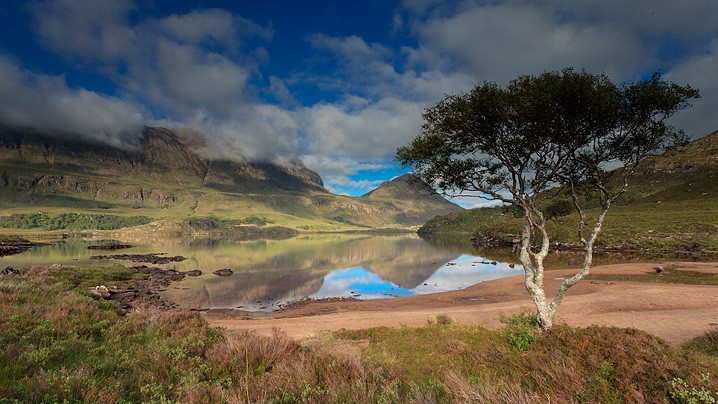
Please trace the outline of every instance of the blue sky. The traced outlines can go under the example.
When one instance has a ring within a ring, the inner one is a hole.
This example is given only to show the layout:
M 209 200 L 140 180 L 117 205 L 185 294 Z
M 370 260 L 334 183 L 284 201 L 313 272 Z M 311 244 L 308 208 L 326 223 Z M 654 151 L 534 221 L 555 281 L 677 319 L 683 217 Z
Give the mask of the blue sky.
M 3 0 L 0 9 L 0 122 L 12 126 L 33 126 L 43 130 L 64 132 L 122 147 L 132 147 L 142 124 L 203 133 L 207 140 L 201 152 L 209 157 L 282 162 L 296 156 L 322 175 L 330 191 L 358 196 L 399 174 L 392 158 L 395 149 L 418 135 L 422 111 L 445 95 L 465 91 L 485 80 L 504 84 L 519 75 L 572 67 L 606 74 L 617 82 L 634 80 L 661 69 L 667 79 L 701 89 L 702 98 L 673 120 L 694 138 L 718 130 L 718 0 L 608 0 L 596 1 L 548 0 L 438 1 L 434 0 L 294 1 L 223 1 L 41 0 L 29 2 Z M 458 199 L 467 207 L 472 200 Z

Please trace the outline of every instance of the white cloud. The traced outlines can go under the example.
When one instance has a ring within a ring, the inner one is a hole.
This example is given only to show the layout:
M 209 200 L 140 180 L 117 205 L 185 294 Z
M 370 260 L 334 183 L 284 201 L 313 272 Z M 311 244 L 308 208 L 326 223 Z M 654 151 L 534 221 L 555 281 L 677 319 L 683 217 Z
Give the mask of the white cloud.
M 82 89 L 75 89 L 68 87 L 63 77 L 38 74 L 22 68 L 18 63 L 0 54 L 0 122 L 11 126 L 28 127 L 55 132 L 62 134 L 75 134 L 91 139 L 118 146 L 134 145 L 143 123 L 143 116 L 139 107 L 130 104 L 122 100 Z
M 107 142 L 121 142 L 119 133 L 142 122 L 142 111 L 156 111 L 160 123 L 197 128 L 210 135 L 206 153 L 213 156 L 279 160 L 289 155 L 304 154 L 307 165 L 321 173 L 330 188 L 373 186 L 351 180 L 353 174 L 379 163 L 391 159 L 397 147 L 406 144 L 419 133 L 422 109 L 434 104 L 445 95 L 466 91 L 485 80 L 503 83 L 520 75 L 572 67 L 607 73 L 615 81 L 635 80 L 648 70 L 664 69 L 667 79 L 699 88 L 703 95 L 694 108 L 678 115 L 675 120 L 691 133 L 702 135 L 718 128 L 717 101 L 718 3 L 714 0 L 652 0 L 580 2 L 569 0 L 511 0 L 477 1 L 404 0 L 395 17 L 392 29 L 396 39 L 409 35 L 401 46 L 370 41 L 355 35 L 333 37 L 321 32 L 309 37 L 313 54 L 306 59 L 322 64 L 303 71 L 292 70 L 291 79 L 274 74 L 264 78 L 262 68 L 271 57 L 262 45 L 273 38 L 273 29 L 222 9 L 203 9 L 157 18 L 147 18 L 132 0 L 54 0 L 32 4 L 41 41 L 55 51 L 113 80 L 118 89 L 116 98 L 66 86 L 62 77 L 39 75 L 25 70 L 17 63 L 0 58 L 3 120 L 51 126 L 55 121 L 68 130 L 76 128 L 108 138 Z M 292 92 L 293 85 L 318 87 L 335 95 L 324 101 L 302 106 Z M 275 98 L 276 105 L 257 99 L 259 93 Z M 267 82 L 266 88 L 256 88 L 257 82 Z M 42 104 L 36 116 L 30 108 Z
M 560 13 L 582 21 L 604 21 L 632 32 L 636 36 L 652 41 L 662 42 L 680 40 L 697 40 L 693 44 L 700 44 L 702 39 L 713 37 L 718 33 L 718 2 L 711 0 L 685 0 L 678 2 L 671 0 L 607 0 L 587 2 L 579 2 L 572 0 L 546 0 L 543 4 L 556 10 Z M 519 0 L 519 4 L 532 4 L 531 0 Z M 685 46 L 691 46 L 691 43 L 684 43 Z
M 300 158 L 307 167 L 320 173 L 327 189 L 335 193 L 342 194 L 348 194 L 347 190 L 352 190 L 356 193 L 364 193 L 375 188 L 383 182 L 383 180 L 351 180 L 351 176 L 361 171 L 368 171 L 387 170 L 393 168 L 392 164 L 379 162 L 361 162 L 352 158 L 327 155 L 305 155 Z
M 56 0 L 42 3 L 34 3 L 33 8 L 37 22 L 37 29 L 41 39 L 54 50 L 74 56 L 90 62 L 100 61 L 111 62 L 122 58 L 137 45 L 135 32 L 128 24 L 129 14 L 137 8 L 133 0 L 98 0 L 89 2 L 81 0 Z
M 195 10 L 183 15 L 172 15 L 159 20 L 159 25 L 164 33 L 173 39 L 196 44 L 210 42 L 233 46 L 239 46 L 236 42 L 240 36 L 257 36 L 269 40 L 273 34 L 271 28 L 263 27 L 247 19 L 240 17 L 222 9 L 209 9 L 207 10 Z
M 421 107 L 415 103 L 393 98 L 385 98 L 376 103 L 372 103 L 356 110 L 342 104 L 319 104 L 302 111 L 303 130 L 307 135 L 307 152 L 311 154 L 349 157 L 361 160 L 370 160 L 391 159 L 395 150 L 415 136 L 420 124 Z
M 237 104 L 245 100 L 245 87 L 249 73 L 246 68 L 238 65 L 220 54 L 205 51 L 195 46 L 180 44 L 160 37 L 155 39 L 152 49 L 153 56 L 151 60 L 132 60 L 129 75 L 123 78 L 129 90 L 176 116 L 185 116 L 201 111 L 224 116 L 228 115 Z
M 702 98 L 692 101 L 693 107 L 676 114 L 673 119 L 673 124 L 681 128 L 685 128 L 688 135 L 694 138 L 706 135 L 718 130 L 718 74 L 718 39 L 711 41 L 711 49 L 709 53 L 693 57 L 680 64 L 664 77 L 681 85 L 687 84 L 700 90 Z
M 279 160 L 296 153 L 298 135 L 294 115 L 289 111 L 254 99 L 255 90 L 247 82 L 258 73 L 258 66 L 266 60 L 266 51 L 261 46 L 249 47 L 250 40 L 269 41 L 273 34 L 272 30 L 225 10 L 217 9 L 198 9 L 185 14 L 176 14 L 157 19 L 143 19 L 133 14 L 138 9 L 133 2 L 124 0 L 105 0 L 89 3 L 77 0 L 54 0 L 34 5 L 40 37 L 55 51 L 78 58 L 112 79 L 118 86 L 126 99 L 144 103 L 151 111 L 158 111 L 162 119 L 154 122 L 180 127 L 186 126 L 207 132 L 208 138 L 206 154 L 226 158 Z M 281 92 L 281 81 L 275 80 L 275 91 Z M 292 95 L 285 92 L 282 96 L 287 100 Z M 116 99 L 119 108 L 123 101 Z
M 595 72 L 604 72 L 615 78 L 625 79 L 625 73 L 644 68 L 652 61 L 652 57 L 640 42 L 619 27 L 608 23 L 592 23 L 585 21 L 563 21 L 549 9 L 536 7 L 501 4 L 464 9 L 457 14 L 416 23 L 414 29 L 421 41 L 421 47 L 414 56 L 413 62 L 428 65 L 434 65 L 449 71 L 456 69 L 473 75 L 477 78 L 504 83 L 522 74 L 534 74 L 549 70 L 559 70 L 568 66 L 588 69 Z

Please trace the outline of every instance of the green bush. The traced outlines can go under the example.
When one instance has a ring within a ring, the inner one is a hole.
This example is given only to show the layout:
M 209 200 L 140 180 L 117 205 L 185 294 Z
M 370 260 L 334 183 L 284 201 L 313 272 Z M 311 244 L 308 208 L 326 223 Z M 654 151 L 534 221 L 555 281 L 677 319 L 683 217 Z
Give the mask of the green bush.
M 239 222 L 243 224 L 247 224 L 259 226 L 267 226 L 265 225 L 270 224 L 274 223 L 274 222 L 264 217 L 255 215 L 252 215 L 240 220 Z
M 530 347 L 537 339 L 537 330 L 535 317 L 531 315 L 527 310 L 510 316 L 500 315 L 500 322 L 506 325 L 503 332 L 510 346 L 519 352 L 527 351 Z
M 689 383 L 681 378 L 675 378 L 671 380 L 671 389 L 669 393 L 673 402 L 684 404 L 714 403 L 718 402 L 718 391 L 711 390 L 705 386 L 698 387 L 689 385 Z M 710 383 L 710 374 L 700 374 L 701 383 Z
M 30 229 L 51 230 L 86 230 L 90 229 L 101 230 L 113 230 L 146 224 L 152 221 L 150 218 L 143 216 L 123 216 L 100 214 L 63 213 L 54 215 L 44 212 L 24 214 L 16 214 L 0 217 L 0 228 Z

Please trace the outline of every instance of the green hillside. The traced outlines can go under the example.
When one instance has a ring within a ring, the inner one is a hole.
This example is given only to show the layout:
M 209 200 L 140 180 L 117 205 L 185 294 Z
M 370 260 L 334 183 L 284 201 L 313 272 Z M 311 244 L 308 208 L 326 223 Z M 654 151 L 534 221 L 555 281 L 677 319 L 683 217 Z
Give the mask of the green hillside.
M 718 132 L 714 132 L 683 147 L 643 161 L 636 175 L 631 179 L 628 191 L 618 199 L 609 212 L 598 244 L 603 247 L 617 247 L 654 250 L 718 251 Z M 454 213 L 430 220 L 419 231 L 425 234 L 460 233 L 471 234 L 481 239 L 509 243 L 518 236 L 523 221 L 500 207 L 494 207 Z M 549 227 L 554 241 L 566 244 L 575 243 L 576 213 L 551 220 Z M 596 209 L 588 211 L 589 215 L 598 213 Z
M 32 130 L 18 130 L 0 127 L 0 227 L 46 230 L 64 229 L 113 229 L 150 222 L 143 230 L 192 231 L 191 221 L 195 219 L 211 219 L 212 227 L 224 227 L 228 225 L 279 225 L 302 231 L 332 231 L 383 228 L 417 228 L 435 215 L 454 212 L 458 207 L 435 195 L 429 197 L 407 188 L 404 193 L 380 198 L 367 197 L 355 198 L 333 195 L 324 188 L 321 177 L 296 159 L 285 165 L 210 159 L 203 157 L 192 145 L 201 144 L 201 139 L 186 138 L 164 128 L 145 128 L 137 145 L 131 149 L 122 149 L 39 133 Z M 103 227 L 96 227 L 96 215 L 103 215 Z M 79 215 L 68 222 L 68 213 Z

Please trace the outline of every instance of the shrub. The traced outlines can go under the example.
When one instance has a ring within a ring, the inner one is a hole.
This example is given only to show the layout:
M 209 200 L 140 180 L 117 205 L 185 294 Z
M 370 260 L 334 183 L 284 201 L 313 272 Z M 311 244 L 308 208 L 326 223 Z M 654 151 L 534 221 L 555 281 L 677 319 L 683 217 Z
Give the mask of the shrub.
M 103 230 L 113 230 L 146 224 L 152 221 L 150 218 L 143 216 L 124 216 L 97 214 L 63 213 L 55 215 L 51 215 L 45 212 L 22 214 L 16 214 L 0 217 L 0 227 L 22 229 L 61 230 L 86 230 L 90 229 Z
M 691 340 L 687 341 L 684 345 L 685 348 L 706 353 L 714 356 L 718 356 L 718 329 L 713 329 L 715 330 L 710 331 Z
M 527 351 L 532 344 L 537 340 L 536 318 L 527 311 L 523 311 L 510 316 L 500 315 L 500 322 L 506 325 L 503 332 L 510 346 L 519 352 Z

